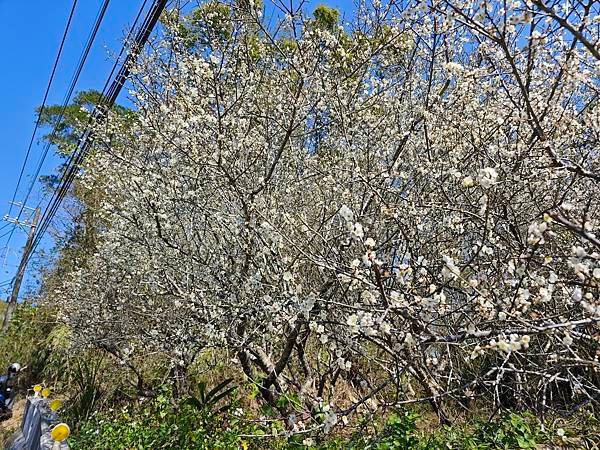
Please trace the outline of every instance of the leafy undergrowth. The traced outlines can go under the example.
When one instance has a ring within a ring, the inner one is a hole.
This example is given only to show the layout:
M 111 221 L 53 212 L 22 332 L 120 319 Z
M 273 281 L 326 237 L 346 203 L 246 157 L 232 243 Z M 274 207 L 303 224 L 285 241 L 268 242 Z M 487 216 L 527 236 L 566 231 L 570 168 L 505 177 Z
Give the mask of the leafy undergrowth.
M 570 417 L 559 414 L 541 421 L 526 413 L 509 412 L 495 415 L 493 420 L 489 420 L 484 408 L 469 411 L 469 417 L 445 427 L 435 426 L 431 412 L 417 407 L 399 410 L 380 418 L 356 418 L 344 429 L 334 427 L 328 435 L 319 430 L 312 433 L 285 435 L 286 426 L 273 408 L 261 407 L 256 400 L 257 391 L 250 386 L 234 383 L 232 379 L 219 380 L 227 371 L 227 365 L 214 366 L 212 374 L 199 374 L 195 379 L 212 380 L 208 383 L 198 381 L 192 395 L 174 400 L 172 386 L 167 384 L 152 391 L 152 395 L 144 397 L 131 390 L 126 370 L 98 352 L 71 353 L 63 340 L 64 329 L 51 320 L 51 311 L 22 304 L 7 333 L 0 337 L 0 361 L 6 364 L 16 360 L 28 368 L 21 378 L 21 393 L 34 382 L 56 387 L 55 392 L 66 400 L 60 417 L 72 427 L 73 433 L 69 441 L 73 450 L 156 450 L 251 449 L 382 450 L 405 449 L 427 450 L 442 449 L 525 449 L 566 448 L 591 449 L 600 447 L 600 426 L 591 403 Z M 165 375 L 153 369 L 150 359 L 146 361 L 146 378 L 153 381 Z M 8 437 L 15 427 L 0 423 L 0 439 Z M 293 403 L 298 399 L 285 397 L 278 406 L 286 407 L 283 400 Z M 321 420 L 316 413 L 315 425 Z
M 165 394 L 141 407 L 97 414 L 81 424 L 80 428 L 70 441 L 73 450 L 96 449 L 169 449 L 175 450 L 234 449 L 286 449 L 351 450 L 367 449 L 378 450 L 412 449 L 419 450 L 458 449 L 473 450 L 496 449 L 579 448 L 596 448 L 599 443 L 596 433 L 589 427 L 585 437 L 573 429 L 561 428 L 560 424 L 546 425 L 528 414 L 508 413 L 494 420 L 478 420 L 450 426 L 444 426 L 432 431 L 420 430 L 418 426 L 419 415 L 409 410 L 400 410 L 391 415 L 382 423 L 371 420 L 359 426 L 353 434 L 344 438 L 336 437 L 335 430 L 328 434 L 308 434 L 285 435 L 282 422 L 265 420 L 257 421 L 241 413 L 235 400 L 219 408 L 202 401 L 184 402 L 175 409 L 169 396 Z M 598 429 L 590 416 L 586 426 Z

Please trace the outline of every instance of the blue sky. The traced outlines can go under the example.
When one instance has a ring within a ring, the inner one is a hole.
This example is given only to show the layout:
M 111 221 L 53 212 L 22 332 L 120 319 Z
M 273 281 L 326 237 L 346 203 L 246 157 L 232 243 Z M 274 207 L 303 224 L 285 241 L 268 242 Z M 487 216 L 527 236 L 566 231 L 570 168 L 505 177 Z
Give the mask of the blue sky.
M 73 0 L 44 0 L 16 1 L 0 0 L 0 42 L 2 42 L 3 66 L 0 72 L 0 84 L 3 88 L 0 94 L 0 134 L 3 138 L 0 154 L 0 216 L 4 216 L 8 211 L 34 125 L 35 117 L 34 111 L 41 103 Z M 119 51 L 126 28 L 132 23 L 143 0 L 112 0 L 109 6 L 84 70 L 79 79 L 75 90 L 102 89 L 113 63 L 108 53 Z M 79 0 L 70 30 L 49 96 L 48 104 L 58 104 L 62 102 L 76 65 L 101 4 L 103 0 Z M 17 230 L 10 241 L 7 258 L 6 250 L 7 236 L 0 238 L 0 296 L 5 296 L 2 283 L 14 277 L 27 231 Z M 34 144 L 16 200 L 21 200 L 25 194 L 41 153 L 42 146 Z M 41 173 L 52 173 L 59 162 L 55 157 L 48 157 Z M 35 207 L 41 199 L 39 184 L 28 204 Z M 10 229 L 0 229 L 0 236 Z M 13 215 L 19 210 L 13 207 Z M 0 227 L 7 223 L 1 222 Z
M 0 39 L 2 43 L 3 65 L 0 71 L 0 84 L 3 88 L 0 94 L 0 135 L 3 139 L 0 149 L 0 219 L 8 212 L 36 119 L 34 111 L 41 103 L 73 0 L 40 0 L 18 1 L 0 0 Z M 123 36 L 135 17 L 144 0 L 112 0 L 109 6 L 83 71 L 76 86 L 75 92 L 91 89 L 102 89 L 114 61 L 110 55 L 120 50 Z M 93 23 L 103 0 L 79 0 L 59 65 L 49 95 L 47 104 L 61 104 Z M 27 230 L 17 229 L 8 243 L 8 236 L 2 236 L 11 228 L 4 221 L 0 221 L 0 299 L 5 298 L 10 285 L 4 284 L 15 276 Z M 21 201 L 25 196 L 42 151 L 38 138 L 34 144 L 16 200 Z M 326 3 L 346 11 L 351 10 L 352 0 L 329 0 L 312 2 L 307 5 L 308 10 L 321 3 Z M 41 174 L 52 174 L 60 161 L 53 155 L 49 155 L 44 164 Z M 44 199 L 38 182 L 27 205 L 35 207 Z M 12 207 L 12 216 L 19 212 L 19 207 Z M 38 269 L 34 266 L 29 268 L 30 273 Z

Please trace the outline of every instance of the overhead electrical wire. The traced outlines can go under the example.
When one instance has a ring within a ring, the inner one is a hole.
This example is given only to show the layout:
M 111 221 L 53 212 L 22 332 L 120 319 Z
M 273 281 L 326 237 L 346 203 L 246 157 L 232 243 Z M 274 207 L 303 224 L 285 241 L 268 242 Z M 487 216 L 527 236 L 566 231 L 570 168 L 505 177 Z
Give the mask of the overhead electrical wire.
M 53 141 L 57 136 L 57 131 L 66 111 L 78 80 L 80 76 L 95 39 L 108 7 L 110 0 L 104 0 L 95 20 L 94 25 L 87 40 L 86 45 L 81 55 L 75 72 L 72 77 L 71 81 L 63 102 L 60 113 L 54 124 L 53 130 L 47 141 L 37 166 L 36 171 L 31 184 L 24 201 L 23 206 L 28 201 L 37 179 L 40 173 Z
M 129 41 L 129 38 L 134 30 L 136 24 L 146 4 L 145 0 L 139 12 L 133 27 L 131 29 L 125 43 L 122 48 L 118 58 L 114 65 L 109 77 L 106 82 L 103 89 L 101 100 L 89 118 L 86 128 L 80 140 L 80 147 L 74 152 L 70 156 L 66 164 L 66 167 L 59 181 L 60 188 L 55 191 L 49 203 L 52 208 L 46 208 L 41 222 L 45 224 L 45 220 L 48 215 L 53 216 L 54 212 L 49 213 L 56 203 L 57 209 L 72 181 L 70 178 L 74 178 L 75 173 L 73 168 L 78 166 L 78 155 L 77 151 L 83 147 L 87 141 L 89 128 L 100 113 L 100 110 L 105 108 L 107 103 L 106 99 L 108 98 L 107 91 L 111 78 L 118 64 L 118 60 L 123 53 Z M 136 41 L 140 38 L 140 33 L 148 27 L 148 20 L 153 14 L 149 13 L 140 29 Z M 127 65 L 128 67 L 129 60 L 133 52 L 131 51 L 122 66 L 122 70 Z M 152 10 L 156 9 L 156 1 Z M 111 88 L 116 84 L 115 80 L 111 86 Z M 120 78 L 118 75 L 116 80 Z
M 138 12 L 134 21 L 129 31 L 122 47 L 117 57 L 109 75 L 102 90 L 104 100 L 104 94 L 113 76 L 116 69 L 121 61 L 121 58 L 126 49 L 132 35 L 135 29 L 143 11 L 144 11 L 148 0 L 144 0 L 144 1 Z
M 12 228 L 12 229 L 8 231 L 1 235 L 0 234 L 0 239 L 1 239 L 7 236 L 13 232 L 14 230 L 14 228 Z M 7 247 L 8 247 L 8 245 L 4 246 Z
M 12 206 L 15 201 L 26 166 L 37 131 L 40 125 L 42 116 L 49 93 L 64 46 L 70 27 L 77 3 L 77 0 L 74 0 L 70 12 L 54 63 L 49 80 L 47 85 L 42 103 L 26 153 L 23 165 L 22 165 L 15 190 L 9 210 L 9 216 L 12 211 Z
M 167 0 L 155 0 L 132 44 L 127 56 L 114 80 L 107 91 L 105 86 L 100 104 L 95 108 L 82 135 L 78 148 L 71 154 L 59 182 L 59 188 L 55 190 L 52 197 L 44 211 L 40 224 L 35 233 L 33 244 L 30 251 L 25 255 L 26 263 L 37 248 L 42 238 L 58 210 L 61 203 L 69 189 L 88 151 L 92 141 L 92 134 L 90 127 L 94 122 L 101 120 L 114 104 L 130 73 L 130 66 L 142 50 L 167 3 Z
M 9 208 L 8 216 L 11 214 L 26 167 L 37 132 L 40 125 L 46 103 L 62 53 L 74 14 L 77 4 L 77 0 L 74 0 L 65 27 L 59 47 L 51 72 L 37 119 L 28 146 L 23 164 L 20 171 L 18 179 Z M 23 213 L 25 202 L 23 202 L 16 221 L 18 221 Z M 6 245 L 8 246 L 16 227 L 16 223 L 13 227 Z
M 30 196 L 40 173 L 52 142 L 57 135 L 57 129 L 63 118 L 78 80 L 80 76 L 107 10 L 110 0 L 104 0 L 96 16 L 93 26 L 91 30 L 66 94 L 58 117 L 54 124 L 52 132 L 49 137 L 40 158 L 25 198 L 21 204 L 21 208 L 17 217 L 17 221 L 20 218 L 25 208 L 26 203 Z M 48 85 L 36 124 L 27 153 L 15 191 L 13 202 L 16 198 L 22 177 L 25 170 L 30 153 L 32 144 L 40 124 L 51 83 L 55 74 L 58 63 L 70 26 L 76 6 L 77 0 L 74 0 L 74 2 L 61 43 L 51 76 L 51 80 Z M 11 230 L 0 237 L 1 239 L 9 235 L 6 245 L 8 247 L 16 226 L 15 224 Z M 136 24 L 148 0 L 144 0 L 143 5 L 136 17 L 135 22 Z M 26 265 L 31 254 L 31 252 L 23 256 Z M 114 72 L 119 61 L 117 61 L 111 72 L 111 77 Z M 121 48 L 120 58 L 125 48 Z M 38 229 L 42 228 L 38 224 Z M 45 225 L 44 230 L 48 228 Z
M 98 13 L 95 20 L 94 25 L 87 40 L 86 45 L 81 55 L 75 72 L 72 77 L 71 81 L 63 102 L 59 116 L 56 120 L 51 134 L 41 154 L 37 167 L 33 176 L 25 197 L 21 204 L 21 208 L 17 217 L 18 222 L 25 208 L 25 206 L 30 197 L 49 151 L 51 143 L 57 134 L 57 130 L 63 118 L 69 103 L 71 97 L 84 66 L 92 46 L 109 4 L 111 0 L 104 0 Z M 12 237 L 16 227 L 13 227 L 6 244 L 8 246 Z
M 131 37 L 132 33 L 136 26 L 139 19 L 147 4 L 148 0 L 144 0 L 144 1 L 137 14 L 132 26 L 129 31 L 125 40 L 125 44 L 121 48 L 121 49 L 113 65 L 110 73 L 106 81 L 102 91 L 101 99 L 104 99 L 104 94 L 111 79 L 113 75 L 121 60 L 123 54 Z M 43 198 L 38 204 L 39 208 L 43 202 Z M 88 122 L 87 127 L 91 124 Z M 50 142 L 47 145 L 49 148 Z
M 87 139 L 87 131 L 95 119 L 100 109 L 104 108 L 107 96 L 107 91 L 110 81 L 129 42 L 132 34 L 146 5 L 147 0 L 145 0 L 142 5 L 131 28 L 118 56 L 104 85 L 100 101 L 96 108 L 92 113 L 85 128 L 83 135 L 80 139 L 80 144 Z M 51 204 L 53 208 L 55 203 L 58 197 L 60 199 L 57 204 L 57 208 L 64 197 L 63 190 L 64 181 L 70 176 L 71 169 L 75 160 L 76 150 L 70 156 L 66 164 L 59 182 L 59 188 L 55 190 L 42 217 L 42 223 L 44 223 L 47 216 L 53 217 L 56 212 L 49 212 L 53 209 L 49 208 Z M 148 16 L 141 27 L 142 31 L 147 26 Z M 128 58 L 122 65 L 128 64 Z M 44 225 L 44 231 L 48 227 Z M 69 185 L 73 181 L 69 181 Z
M 42 223 L 34 241 L 32 252 L 34 252 L 41 238 L 47 229 L 60 204 L 68 191 L 85 156 L 91 143 L 91 134 L 89 126 L 106 111 L 113 105 L 130 71 L 130 63 L 137 55 L 148 38 L 160 15 L 166 4 L 165 0 L 155 1 L 153 6 L 136 37 L 135 42 L 117 76 L 111 85 L 108 91 L 103 92 L 103 97 L 101 102 L 90 118 L 87 129 L 84 132 L 81 139 L 79 148 L 72 154 L 68 162 L 66 170 L 63 172 L 62 181 L 60 188 L 56 190 L 53 197 L 45 211 L 42 219 Z

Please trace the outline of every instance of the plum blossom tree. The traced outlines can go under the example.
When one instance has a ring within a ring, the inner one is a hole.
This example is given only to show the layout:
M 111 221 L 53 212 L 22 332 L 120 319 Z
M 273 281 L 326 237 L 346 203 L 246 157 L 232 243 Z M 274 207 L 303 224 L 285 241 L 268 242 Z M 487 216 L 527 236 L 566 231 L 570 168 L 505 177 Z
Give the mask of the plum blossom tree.
M 206 3 L 191 19 L 170 14 L 166 33 L 135 66 L 132 94 L 138 110 L 133 124 L 113 114 L 96 129 L 95 149 L 82 175 L 82 184 L 103 193 L 97 213 L 105 223 L 96 252 L 52 294 L 79 344 L 106 347 L 125 361 L 135 353 L 154 352 L 167 356 L 180 378 L 206 349 L 217 349 L 258 388 L 263 400 L 289 414 L 278 398 L 293 393 L 299 397 L 304 413 L 287 421 L 291 429 L 316 426 L 328 429 L 355 413 L 427 401 L 445 422 L 449 405 L 461 405 L 476 397 L 503 407 L 568 408 L 599 399 L 600 239 L 595 233 L 600 219 L 599 5 L 596 1 L 393 1 L 362 4 L 352 24 L 340 25 L 336 15 L 322 10 L 311 20 L 299 7 L 285 8 L 277 26 L 264 19 L 261 5 Z M 326 411 L 325 419 L 315 425 L 316 411 Z M 189 43 L 192 31 L 203 38 Z

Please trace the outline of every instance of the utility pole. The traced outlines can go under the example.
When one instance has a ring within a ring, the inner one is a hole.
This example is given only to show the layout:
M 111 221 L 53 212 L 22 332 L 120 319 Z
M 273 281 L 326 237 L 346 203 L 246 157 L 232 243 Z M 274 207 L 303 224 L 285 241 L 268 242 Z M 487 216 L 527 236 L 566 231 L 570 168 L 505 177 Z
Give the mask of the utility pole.
M 11 295 L 8 300 L 1 330 L 6 331 L 16 308 L 17 300 L 24 275 L 29 255 L 32 250 L 36 228 L 40 219 L 41 212 L 39 207 L 35 209 L 33 219 L 30 224 L 27 223 L 30 227 L 27 240 L 14 282 Z

